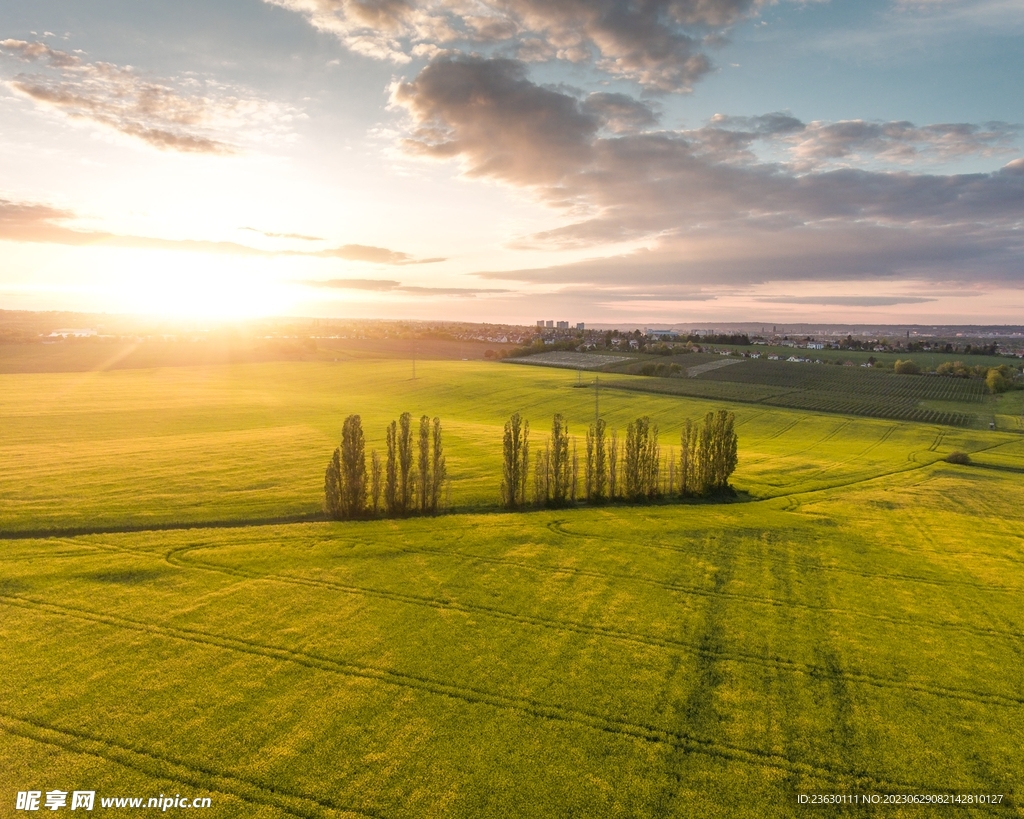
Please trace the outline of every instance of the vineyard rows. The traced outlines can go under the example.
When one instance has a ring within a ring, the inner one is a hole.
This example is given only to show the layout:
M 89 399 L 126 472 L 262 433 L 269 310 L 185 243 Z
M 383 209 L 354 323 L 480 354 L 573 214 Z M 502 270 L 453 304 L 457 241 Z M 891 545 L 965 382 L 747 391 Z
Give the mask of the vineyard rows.
M 615 380 L 606 383 L 609 388 L 658 393 L 749 403 L 760 403 L 776 406 L 822 412 L 831 412 L 861 416 L 965 427 L 971 426 L 976 417 L 968 413 L 929 409 L 918 406 L 918 399 L 909 395 L 873 393 L 850 386 L 843 394 L 837 389 L 811 389 L 787 388 L 756 383 L 740 383 L 702 377 L 694 378 L 662 378 L 650 377 Z M 740 369 L 738 365 L 724 370 Z
M 981 380 L 922 375 L 901 375 L 865 368 L 792 363 L 781 361 L 758 360 L 743 362 L 731 367 L 705 372 L 699 376 L 700 380 L 740 383 L 821 392 L 833 392 L 876 398 L 882 401 L 899 398 L 915 401 L 934 400 L 980 403 L 985 399 L 985 386 Z

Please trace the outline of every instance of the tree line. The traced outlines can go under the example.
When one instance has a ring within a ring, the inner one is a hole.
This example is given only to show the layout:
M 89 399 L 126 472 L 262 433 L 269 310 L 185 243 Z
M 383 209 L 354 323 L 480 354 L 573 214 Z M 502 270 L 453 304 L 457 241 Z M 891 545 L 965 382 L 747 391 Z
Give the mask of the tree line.
M 720 410 L 707 413 L 702 422 L 686 421 L 682 430 L 678 450 L 670 449 L 667 459 L 661 456 L 658 426 L 646 416 L 634 420 L 627 426 L 624 441 L 601 418 L 589 426 L 580 453 L 575 437 L 571 438 L 564 417 L 559 413 L 553 417 L 551 431 L 536 452 L 531 453 L 529 422 L 518 413 L 512 415 L 504 426 L 501 505 L 509 510 L 530 505 L 556 507 L 572 505 L 581 500 L 594 504 L 621 499 L 636 502 L 666 497 L 702 497 L 727 490 L 729 478 L 737 466 L 737 439 L 734 414 Z
M 325 475 L 325 511 L 332 519 L 343 520 L 380 517 L 402 517 L 414 514 L 433 515 L 442 510 L 448 481 L 440 418 L 421 415 L 418 430 L 414 432 L 411 414 L 407 412 L 388 425 L 386 432 L 386 452 L 383 460 L 376 450 L 371 451 L 368 470 L 361 418 L 358 414 L 349 415 L 343 424 L 341 445 L 335 449 Z

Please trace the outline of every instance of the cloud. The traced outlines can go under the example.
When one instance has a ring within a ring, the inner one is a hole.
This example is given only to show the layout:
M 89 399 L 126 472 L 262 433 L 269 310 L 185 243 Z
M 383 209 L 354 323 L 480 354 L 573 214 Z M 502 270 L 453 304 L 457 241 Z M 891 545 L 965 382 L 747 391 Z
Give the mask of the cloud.
M 785 138 L 793 147 L 793 154 L 796 158 L 817 162 L 865 155 L 876 160 L 902 162 L 915 161 L 922 157 L 943 160 L 957 159 L 969 155 L 986 157 L 1015 152 L 1021 127 L 1002 122 L 992 122 L 981 125 L 966 123 L 944 123 L 918 127 L 907 121 L 873 122 L 862 120 L 849 120 L 832 123 L 811 122 L 801 131 Z
M 805 305 L 874 307 L 883 306 L 893 306 L 901 304 L 917 304 L 937 301 L 938 298 L 905 296 L 833 296 L 824 295 L 805 297 L 782 296 L 774 297 L 756 297 L 754 301 L 765 303 Z
M 267 257 L 292 256 L 335 258 L 351 261 L 391 265 L 395 266 L 438 262 L 444 259 L 417 259 L 405 253 L 384 248 L 353 244 L 316 251 L 282 250 L 267 250 L 233 242 L 184 239 L 173 239 L 115 234 L 103 231 L 75 229 L 62 224 L 77 218 L 73 212 L 39 204 L 14 202 L 0 199 L 0 241 L 44 243 L 80 246 L 92 245 Z
M 594 115 L 610 130 L 616 133 L 632 132 L 653 126 L 658 122 L 658 117 L 650 106 L 625 94 L 617 93 L 598 92 L 590 94 L 581 105 L 581 110 Z
M 394 290 L 401 286 L 401 282 L 390 280 L 360 279 L 332 279 L 319 281 L 311 280 L 302 283 L 308 286 L 321 288 L 361 290 L 384 292 Z
M 8 87 L 38 104 L 59 112 L 73 120 L 91 122 L 111 129 L 161 150 L 220 155 L 239 152 L 238 140 L 261 141 L 284 134 L 294 116 L 293 111 L 212 83 L 201 83 L 192 77 L 174 86 L 170 81 L 147 79 L 130 66 L 123 67 L 104 62 L 86 62 L 76 55 L 52 49 L 42 43 L 8 39 L 0 42 L 0 51 L 24 62 L 38 64 L 43 71 L 30 74 L 20 73 L 5 83 Z
M 338 258 L 353 261 L 359 261 L 386 264 L 402 264 L 407 263 L 412 259 L 408 254 L 391 250 L 384 248 L 354 244 L 350 244 L 339 247 L 314 252 L 313 255 L 329 258 Z
M 412 153 L 440 158 L 459 156 L 465 162 L 469 176 L 488 176 L 519 184 L 554 183 L 587 161 L 592 141 L 602 122 L 596 113 L 585 111 L 575 97 L 538 86 L 527 79 L 525 63 L 513 60 L 445 55 L 432 61 L 412 83 L 397 83 L 392 92 L 392 101 L 410 112 L 417 126 L 404 145 Z
M 325 240 L 321 237 L 311 236 L 302 234 L 290 233 L 282 233 L 270 232 L 250 227 L 243 227 L 239 230 L 254 232 L 269 238 L 277 238 L 316 242 Z
M 1004 143 L 1009 128 L 891 123 L 868 128 L 808 126 L 784 112 L 743 119 L 716 118 L 704 128 L 688 131 L 605 132 L 607 114 L 563 91 L 539 86 L 528 79 L 523 62 L 445 55 L 434 59 L 415 80 L 395 86 L 392 100 L 408 112 L 412 130 L 404 144 L 411 154 L 460 160 L 467 176 L 488 178 L 529 190 L 542 202 L 564 213 L 571 221 L 563 226 L 519 239 L 518 247 L 585 247 L 627 241 L 647 243 L 649 252 L 619 258 L 613 263 L 584 263 L 547 270 L 547 281 L 579 281 L 586 274 L 607 282 L 623 275 L 701 281 L 718 276 L 732 281 L 892 274 L 909 271 L 944 278 L 996 276 L 1004 280 L 1023 280 L 1024 160 L 1015 160 L 991 173 L 948 175 L 833 167 L 827 163 L 773 163 L 760 160 L 749 147 L 757 139 L 833 141 L 839 151 L 881 140 L 881 151 L 917 143 L 983 147 Z
M 474 297 L 479 294 L 501 294 L 511 292 L 506 289 L 498 288 L 427 287 L 406 285 L 394 280 L 360 279 L 331 279 L 329 280 L 308 280 L 301 283 L 308 286 L 318 288 L 360 290 L 378 292 L 395 292 L 410 293 L 428 296 L 451 296 Z
M 634 80 L 648 88 L 664 91 L 686 91 L 713 68 L 705 50 L 722 41 L 721 33 L 758 10 L 766 0 L 523 0 L 477 0 L 473 4 L 460 0 L 264 0 L 301 14 L 315 27 L 334 34 L 351 50 L 371 57 L 405 63 L 413 56 L 429 55 L 440 48 L 497 46 L 513 50 L 521 60 L 532 61 L 560 60 L 575 63 L 591 63 L 612 76 Z

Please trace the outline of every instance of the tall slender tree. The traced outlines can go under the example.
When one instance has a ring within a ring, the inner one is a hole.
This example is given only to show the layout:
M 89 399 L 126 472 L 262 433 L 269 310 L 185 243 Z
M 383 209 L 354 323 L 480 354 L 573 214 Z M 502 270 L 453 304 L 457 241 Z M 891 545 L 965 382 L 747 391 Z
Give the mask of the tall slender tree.
M 619 487 L 618 482 L 619 447 L 617 436 L 617 431 L 613 429 L 611 435 L 608 465 L 608 496 L 611 500 L 615 500 L 618 496 Z
M 404 411 L 399 418 L 398 445 L 399 488 L 399 497 L 398 510 L 400 514 L 405 515 L 412 509 L 414 494 L 413 452 L 410 413 Z
M 431 460 L 431 486 L 430 513 L 435 514 L 439 511 L 442 500 L 442 493 L 447 483 L 447 471 L 442 439 L 442 427 L 439 417 L 434 417 L 432 423 Z
M 382 478 L 383 468 L 379 454 L 377 450 L 371 451 L 369 478 L 369 492 L 372 516 L 376 517 L 379 514 L 382 490 Z
M 707 412 L 699 432 L 697 452 L 697 465 L 695 481 L 695 493 L 699 495 L 705 495 L 713 488 L 713 450 L 714 416 L 712 412 Z
M 343 518 L 341 492 L 342 481 L 341 476 L 341 450 L 340 446 L 335 449 L 326 471 L 325 478 L 325 497 L 324 510 L 331 519 L 338 520 Z
M 625 497 L 632 502 L 638 500 L 644 495 L 643 482 L 643 452 L 645 444 L 646 428 L 644 419 L 638 418 L 628 424 L 625 445 L 624 471 Z
M 687 497 L 694 494 L 695 451 L 696 445 L 696 430 L 692 420 L 686 419 L 681 433 L 679 467 L 679 493 L 681 497 Z
M 501 487 L 502 504 L 505 508 L 512 509 L 525 505 L 527 478 L 529 462 L 529 422 L 523 419 L 518 412 L 513 414 L 505 424 L 503 443 L 503 469 Z
M 431 509 L 431 503 L 434 495 L 431 485 L 431 473 L 430 469 L 432 458 L 430 435 L 431 434 L 430 419 L 427 415 L 422 415 L 420 420 L 418 442 L 418 479 L 416 483 L 419 510 L 421 514 L 427 514 Z
M 571 465 L 568 430 L 564 418 L 560 413 L 556 413 L 553 418 L 550 442 L 550 494 L 548 500 L 550 504 L 557 506 L 563 506 L 567 501 L 570 488 L 571 470 Z
M 544 449 L 536 453 L 534 471 L 534 501 L 536 505 L 541 506 L 548 504 L 551 498 L 551 468 L 550 441 L 546 441 Z
M 643 492 L 648 499 L 653 499 L 659 496 L 660 482 L 660 449 L 658 441 L 659 430 L 657 424 L 651 422 L 645 417 L 646 434 L 642 453 L 643 469 Z
M 387 449 L 384 498 L 385 502 L 385 511 L 388 516 L 398 515 L 400 500 L 398 458 L 398 429 L 396 421 L 392 421 L 388 426 L 386 435 Z
M 360 415 L 353 414 L 347 417 L 343 426 L 341 450 L 341 501 L 342 515 L 347 519 L 353 519 L 363 516 L 366 506 L 366 481 L 365 442 Z
M 571 471 L 569 495 L 569 503 L 576 504 L 578 493 L 579 465 L 579 461 L 577 453 L 576 439 L 574 435 L 572 439 L 571 452 Z
M 585 442 L 584 469 L 584 495 L 585 499 L 588 503 L 593 501 L 595 496 L 595 474 L 596 470 L 595 457 L 596 434 L 595 425 L 591 425 L 587 432 Z
M 595 423 L 594 446 L 594 498 L 598 501 L 604 500 L 606 495 L 608 482 L 608 461 L 606 449 L 606 424 L 604 420 L 599 418 Z

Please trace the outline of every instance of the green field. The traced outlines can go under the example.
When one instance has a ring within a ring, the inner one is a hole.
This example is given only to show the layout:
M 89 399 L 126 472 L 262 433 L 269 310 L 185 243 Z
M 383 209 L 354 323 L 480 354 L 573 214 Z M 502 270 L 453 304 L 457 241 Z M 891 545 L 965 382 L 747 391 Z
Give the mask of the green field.
M 285 362 L 98 372 L 0 375 L 0 604 L 5 683 L 0 695 L 0 815 L 12 814 L 16 791 L 89 788 L 107 796 L 210 795 L 210 817 L 579 817 L 1024 815 L 1016 789 L 1024 772 L 1024 512 L 1022 435 L 618 390 L 600 392 L 601 415 L 620 431 L 640 413 L 659 423 L 663 450 L 675 442 L 683 422 L 723 405 L 736 413 L 740 460 L 734 502 L 616 506 L 507 514 L 497 510 L 501 424 L 515 410 L 531 419 L 535 444 L 559 410 L 577 435 L 594 416 L 594 393 L 567 371 L 471 362 L 419 362 L 414 381 L 407 361 Z M 325 467 L 347 413 L 362 414 L 369 448 L 384 446 L 384 425 L 405 410 L 443 418 L 453 512 L 436 519 L 331 523 L 318 520 Z M 798 793 L 1003 794 L 999 806 L 801 808 Z M 944 463 L 954 449 L 972 453 L 970 467 Z

